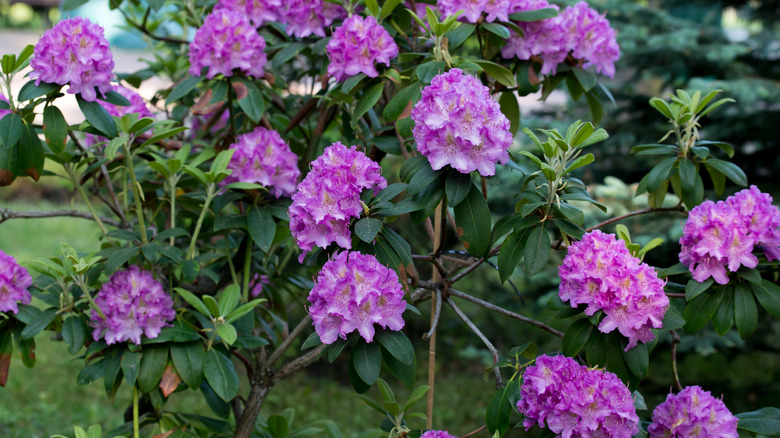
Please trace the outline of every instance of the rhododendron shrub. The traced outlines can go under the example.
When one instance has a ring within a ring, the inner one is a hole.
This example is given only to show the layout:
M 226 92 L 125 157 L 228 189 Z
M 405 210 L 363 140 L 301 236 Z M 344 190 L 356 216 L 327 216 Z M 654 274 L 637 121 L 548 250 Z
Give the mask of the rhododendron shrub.
M 657 144 L 633 147 L 638 159 L 664 158 L 637 183 L 631 212 L 609 196 L 593 195 L 604 172 L 590 147 L 611 136 L 599 123 L 622 136 L 621 112 L 601 103 L 620 81 L 600 82 L 616 74 L 620 40 L 599 2 L 562 5 L 541 0 L 442 0 L 431 2 L 296 0 L 205 0 L 201 2 L 111 2 L 151 45 L 141 71 L 117 71 L 100 23 L 74 17 L 60 21 L 20 53 L 3 55 L 0 69 L 0 185 L 10 193 L 44 175 L 73 196 L 69 205 L 46 211 L 16 211 L 12 205 L 0 205 L 0 228 L 7 222 L 52 217 L 95 223 L 94 240 L 77 250 L 62 241 L 57 252 L 29 257 L 0 251 L 0 387 L 18 376 L 11 358 L 33 368 L 37 338 L 59 339 L 82 371 L 68 381 L 98 382 L 110 400 L 128 400 L 117 393 L 132 393 L 131 419 L 106 436 L 346 436 L 331 419 L 294 425 L 296 404 L 276 415 L 265 404 L 291 375 L 318 361 L 329 361 L 333 376 L 353 386 L 356 429 L 393 438 L 516 435 L 537 426 L 562 437 L 719 436 L 774 433 L 760 427 L 780 420 L 780 411 L 770 408 L 732 414 L 733 406 L 750 404 L 753 394 L 716 399 L 693 384 L 698 375 L 677 361 L 698 355 L 698 345 L 739 345 L 728 332 L 747 338 L 779 316 L 780 213 L 765 188 L 747 187 L 747 177 L 727 158 L 729 148 L 717 139 L 704 139 L 703 118 L 730 100 L 716 92 L 681 91 L 649 101 L 663 116 L 653 126 L 669 126 Z M 479 411 L 449 425 L 441 413 L 441 368 L 473 378 L 466 409 Z M 540 87 L 542 103 L 552 92 L 572 96 L 572 105 L 556 110 L 556 128 L 532 130 L 524 98 Z M 672 218 L 683 238 L 663 242 L 666 228 L 654 222 L 660 212 Z M 32 251 L 55 238 L 41 234 L 22 237 Z M 587 101 L 592 121 L 576 120 L 573 109 Z M 208 406 L 195 415 L 170 406 Z M 378 414 L 364 421 L 362 401 Z M 62 100 L 65 91 L 76 95 L 77 107 Z M 314 382 L 310 397 L 326 397 Z

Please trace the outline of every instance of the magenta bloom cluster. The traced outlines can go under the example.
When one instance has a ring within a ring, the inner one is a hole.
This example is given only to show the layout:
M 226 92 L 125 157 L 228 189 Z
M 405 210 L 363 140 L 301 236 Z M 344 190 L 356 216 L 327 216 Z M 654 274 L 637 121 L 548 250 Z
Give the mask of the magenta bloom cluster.
M 569 301 L 573 308 L 581 304 L 586 304 L 585 314 L 592 315 L 600 310 L 604 311 L 605 317 L 598 326 L 599 330 L 604 333 L 612 332 L 616 328 L 629 339 L 627 350 L 633 348 L 639 341 L 646 343 L 655 338 L 650 328 L 661 328 L 663 317 L 670 301 L 664 292 L 665 282 L 659 279 L 654 269 L 631 255 L 624 242 L 613 235 L 596 230 L 585 234 L 581 240 L 571 245 L 559 269 L 560 278 L 559 295 L 564 302 Z
M 614 373 L 596 369 L 590 369 L 565 356 L 549 356 L 543 355 L 536 358 L 536 363 L 525 370 L 522 380 L 521 397 L 517 404 L 518 411 L 524 416 L 523 424 L 528 431 L 535 423 L 544 428 L 546 424 L 550 430 L 563 438 L 604 436 L 615 437 L 630 437 L 639 431 L 639 421 L 630 391 Z
M 111 90 L 110 80 L 113 76 L 114 63 L 112 53 L 102 27 L 82 17 L 75 17 L 58 22 L 53 28 L 45 32 L 34 48 L 34 56 L 30 62 L 32 69 L 29 77 L 36 80 L 36 86 L 43 82 L 64 85 L 69 84 L 68 93 L 74 94 L 79 93 L 85 101 L 95 101 L 97 97 L 96 89 L 102 94 Z
M 286 30 L 288 35 L 295 36 L 299 38 L 303 38 L 313 34 L 322 37 L 326 36 L 325 29 L 331 25 L 334 20 L 346 17 L 346 12 L 342 6 L 323 0 L 282 0 L 283 4 L 279 12 L 280 21 L 286 24 Z
M 283 0 L 219 0 L 214 9 L 225 9 L 240 13 L 246 16 L 255 27 L 260 27 L 266 22 L 274 22 L 279 21 L 280 11 L 282 7 Z
M 469 173 L 476 170 L 483 176 L 491 176 L 495 174 L 495 167 L 497 163 L 505 164 L 508 160 L 508 150 L 512 143 L 513 137 L 510 131 L 510 122 L 502 113 L 498 104 L 491 96 L 488 88 L 475 77 L 455 68 L 447 72 L 435 76 L 429 85 L 423 88 L 420 99 L 412 110 L 411 116 L 415 124 L 413 133 L 419 152 L 428 159 L 433 169 L 437 170 L 448 165 L 463 173 Z
M 327 53 L 330 60 L 328 67 L 328 73 L 338 81 L 342 81 L 361 72 L 372 78 L 379 76 L 374 64 L 379 63 L 389 66 L 391 60 L 398 55 L 398 47 L 387 31 L 371 16 L 364 18 L 358 15 L 354 15 L 344 20 L 342 25 L 335 29 L 331 38 L 327 45 Z
M 220 73 L 227 77 L 231 77 L 236 68 L 245 74 L 260 79 L 264 74 L 263 68 L 267 62 L 267 58 L 264 52 L 266 45 L 264 38 L 260 36 L 250 22 L 245 12 L 240 12 L 222 8 L 214 11 L 206 17 L 203 25 L 196 32 L 194 38 L 189 47 L 189 57 L 191 66 L 188 72 L 194 76 L 199 76 L 203 67 L 208 67 L 207 78 L 211 79 Z
M 404 292 L 395 271 L 380 264 L 374 256 L 345 251 L 337 254 L 324 264 L 308 297 L 311 306 L 308 310 L 317 334 L 324 344 L 331 344 L 338 338 L 347 340 L 347 335 L 357 330 L 366 342 L 372 342 L 375 332 L 374 324 L 392 330 L 400 330 L 405 325 L 401 315 L 407 306 L 403 298 Z
M 31 301 L 31 295 L 27 290 L 32 283 L 31 277 L 26 268 L 19 265 L 13 257 L 0 250 L 0 312 L 7 312 L 18 313 L 18 304 L 29 304 Z
M 524 31 L 522 36 L 511 30 L 510 37 L 502 50 L 502 57 L 507 58 L 516 57 L 524 61 L 538 56 L 543 62 L 541 74 L 555 74 L 558 65 L 566 60 L 569 55 L 583 68 L 595 67 L 596 71 L 609 77 L 614 77 L 615 71 L 614 63 L 620 58 L 620 50 L 616 40 L 616 33 L 604 16 L 588 6 L 587 2 L 580 2 L 573 6 L 567 7 L 555 17 L 538 21 L 515 23 Z M 513 4 L 510 8 L 510 14 L 525 11 L 552 7 L 558 9 L 558 6 L 548 4 L 547 0 L 525 0 Z
M 496 20 L 505 21 L 509 21 L 508 15 L 511 7 L 511 0 L 438 0 L 437 5 L 439 10 L 444 17 L 452 15 L 459 11 L 463 11 L 459 18 L 472 23 L 476 23 L 484 13 L 486 14 L 485 21 L 492 22 Z
M 229 147 L 235 151 L 227 168 L 234 172 L 222 182 L 226 184 L 236 182 L 258 183 L 269 188 L 270 193 L 277 198 L 290 195 L 295 191 L 296 185 L 301 173 L 297 166 L 298 156 L 291 151 L 289 144 L 282 139 L 278 132 L 261 127 L 257 127 L 252 131 L 237 138 L 237 142 Z
M 648 428 L 649 438 L 677 438 L 700 437 L 738 438 L 737 425 L 738 419 L 729 411 L 721 399 L 713 397 L 709 391 L 705 391 L 698 386 L 688 386 L 677 394 L 669 394 L 664 402 L 655 408 L 652 414 L 652 422 Z
M 420 438 L 458 438 L 445 431 L 434 430 L 430 430 L 422 434 Z
M 94 326 L 93 337 L 96 341 L 103 337 L 108 345 L 129 340 L 140 345 L 142 335 L 150 339 L 156 338 L 164 326 L 172 326 L 168 323 L 176 317 L 172 301 L 159 282 L 154 279 L 151 273 L 134 265 L 125 270 L 115 272 L 101 288 L 94 300 L 105 316 L 105 320 L 93 309 L 90 316 Z
M 769 261 L 780 260 L 780 211 L 772 203 L 772 198 L 769 194 L 763 193 L 755 186 L 751 186 L 722 201 L 714 202 L 708 200 L 691 210 L 683 229 L 683 234 L 679 242 L 682 248 L 679 258 L 680 262 L 688 267 L 696 281 L 703 282 L 711 277 L 719 284 L 728 284 L 728 271 L 735 272 L 742 266 L 753 269 L 758 265 L 758 258 L 752 253 L 756 247 L 761 248 Z
M 363 209 L 360 199 L 361 192 L 366 189 L 373 189 L 375 193 L 387 186 L 387 182 L 381 175 L 381 170 L 378 164 L 367 157 L 363 152 L 357 151 L 355 146 L 348 148 L 339 141 L 324 149 L 323 154 L 311 163 L 311 170 L 299 185 L 297 191 L 292 197 L 293 203 L 289 208 L 290 230 L 298 245 L 303 251 L 298 260 L 302 262 L 307 252 L 315 246 L 325 248 L 333 242 L 346 249 L 351 249 L 350 219 L 359 217 Z

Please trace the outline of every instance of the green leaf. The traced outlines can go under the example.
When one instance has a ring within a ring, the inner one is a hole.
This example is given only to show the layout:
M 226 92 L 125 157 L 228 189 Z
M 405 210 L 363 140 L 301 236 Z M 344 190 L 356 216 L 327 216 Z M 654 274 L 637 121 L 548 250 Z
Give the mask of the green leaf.
M 47 143 L 52 152 L 57 155 L 61 154 L 64 150 L 68 134 L 68 125 L 62 113 L 57 107 L 51 105 L 44 108 L 43 115 L 43 132 Z
M 490 22 L 483 22 L 481 25 L 483 28 L 496 35 L 502 39 L 507 40 L 510 36 L 509 29 L 505 26 L 498 23 Z
M 465 248 L 473 255 L 480 257 L 488 250 L 490 243 L 491 219 L 490 211 L 486 202 L 480 191 L 476 186 L 472 184 L 469 193 L 463 201 L 453 208 L 456 223 L 458 228 L 457 232 Z
M 735 415 L 738 418 L 737 429 L 770 436 L 776 436 L 780 430 L 780 409 L 773 407 L 765 407 L 758 410 L 749 412 L 739 413 Z
M 383 3 L 379 16 L 379 20 L 380 22 L 389 16 L 393 11 L 397 5 L 401 3 L 401 0 L 388 0 Z
M 365 383 L 362 379 L 358 374 L 355 367 L 354 360 L 349 360 L 348 370 L 349 378 L 353 388 L 358 394 L 362 394 L 366 392 L 370 389 L 371 385 Z
M 209 316 L 210 312 L 204 303 L 196 296 L 187 290 L 182 288 L 174 288 L 175 291 L 189 304 L 197 311 L 205 316 Z
M 500 389 L 491 397 L 486 410 L 486 424 L 490 434 L 496 434 L 503 435 L 509 427 L 512 412 L 514 408 L 511 404 L 509 398 L 509 388 L 517 384 L 510 381 L 508 386 Z
M 549 258 L 551 250 L 551 242 L 548 234 L 542 223 L 541 225 L 533 229 L 530 233 L 525 245 L 524 253 L 526 268 L 530 277 L 541 271 L 544 266 L 547 262 Z
M 359 220 L 355 225 L 355 234 L 362 240 L 367 243 L 371 243 L 382 228 L 383 223 L 380 219 L 366 217 Z
M 741 186 L 747 186 L 747 177 L 743 170 L 734 164 L 720 159 L 711 158 L 705 162 L 706 166 L 712 167 L 720 172 L 735 183 Z
M 448 205 L 453 206 L 454 207 L 464 200 L 470 191 L 472 186 L 470 174 L 465 174 L 452 169 L 448 171 L 445 182 L 445 192 L 447 197 Z
M 163 130 L 165 131 L 156 133 L 143 143 L 139 148 L 143 148 L 174 136 L 190 128 L 182 126 Z
M 696 332 L 705 326 L 712 317 L 723 299 L 725 287 L 717 287 L 713 291 L 700 295 L 688 302 L 682 315 L 686 321 L 685 330 L 690 333 Z
M 248 210 L 247 219 L 247 227 L 252 238 L 255 243 L 262 251 L 266 253 L 270 250 L 276 230 L 276 225 L 270 212 L 266 209 L 259 206 L 255 206 Z
M 780 320 L 780 286 L 777 285 L 767 280 L 765 280 L 760 283 L 753 283 L 749 285 L 761 305 L 766 311 L 776 319 Z
M 590 336 L 594 326 L 587 318 L 582 318 L 573 322 L 565 332 L 562 341 L 562 351 L 565 356 L 573 357 L 579 353 L 585 346 Z
M 289 425 L 287 419 L 281 415 L 276 414 L 269 416 L 267 422 L 269 431 L 272 437 L 277 438 L 286 438 L 289 433 Z
M 348 341 L 339 337 L 334 342 L 330 344 L 326 347 L 328 354 L 328 362 L 333 363 L 347 345 Z
M 67 318 L 63 321 L 62 332 L 63 339 L 68 347 L 68 351 L 72 355 L 76 354 L 84 344 L 86 337 L 87 327 L 83 320 L 77 316 L 72 316 Z
M 524 253 L 524 247 L 528 234 L 519 229 L 507 237 L 502 244 L 498 256 L 497 263 L 500 279 L 502 283 L 506 281 L 512 275 Z
M 319 337 L 316 332 L 312 332 L 306 339 L 303 343 L 301 347 L 301 350 L 303 350 L 311 348 L 319 345 L 323 345 Z
M 196 342 L 170 344 L 170 351 L 172 360 L 177 373 L 190 388 L 199 388 L 203 380 L 203 364 L 206 353 L 201 342 Z
M 476 28 L 475 24 L 465 23 L 461 23 L 461 25 L 449 31 L 446 35 L 448 38 L 448 46 L 450 51 L 458 47 L 464 43 L 474 32 Z
M 685 320 L 680 313 L 670 306 L 666 311 L 664 316 L 662 330 L 675 330 L 680 328 L 685 325 Z
M 233 345 L 237 338 L 237 333 L 235 328 L 232 324 L 226 323 L 222 323 L 217 326 L 217 333 L 221 339 L 229 345 Z
M 514 76 L 510 70 L 503 66 L 486 60 L 475 60 L 474 62 L 480 66 L 484 72 L 506 87 L 512 88 L 517 86 Z
M 148 393 L 154 390 L 158 385 L 164 372 L 165 367 L 168 359 L 168 346 L 156 346 L 149 348 L 144 348 L 137 380 L 139 389 L 144 393 Z
M 738 283 L 735 285 L 734 308 L 734 316 L 738 332 L 743 339 L 753 334 L 757 326 L 758 318 L 756 302 L 750 289 L 745 283 Z
M 633 374 L 641 379 L 647 374 L 649 366 L 649 358 L 647 346 L 639 342 L 636 346 L 631 349 L 622 352 L 624 360 L 629 369 Z
M 38 85 L 35 85 L 35 81 L 31 80 L 24 85 L 20 90 L 18 96 L 18 101 L 25 101 L 35 99 L 35 98 L 50 94 L 61 89 L 63 85 L 42 82 Z
M 384 86 L 384 82 L 380 82 L 364 90 L 361 96 L 357 101 L 354 112 L 352 116 L 352 126 L 355 127 L 362 116 L 378 102 L 382 94 Z
M 686 290 L 685 294 L 686 301 L 691 301 L 699 295 L 707 290 L 714 282 L 713 278 L 709 278 L 701 283 L 695 280 L 689 280 L 686 286 Z
M 21 138 L 25 127 L 21 117 L 17 114 L 11 112 L 0 119 L 0 148 L 9 149 L 15 146 Z M 12 170 L 10 169 L 6 168 L 6 170 Z
M 444 72 L 446 69 L 446 64 L 442 61 L 430 61 L 419 65 L 416 70 L 417 77 L 418 77 L 422 84 L 426 85 L 430 83 L 433 78 L 440 73 Z
M 367 385 L 373 385 L 379 375 L 381 367 L 381 357 L 379 347 L 374 343 L 368 343 L 360 338 L 352 351 L 351 360 L 358 377 Z
M 239 105 L 244 112 L 253 122 L 258 123 L 262 117 L 265 110 L 265 104 L 262 93 L 255 82 L 241 77 L 238 81 L 244 84 L 247 88 L 247 95 L 237 101 Z
M 166 100 L 166 106 L 171 104 L 180 99 L 192 91 L 204 78 L 200 76 L 192 76 L 176 84 L 172 89 Z
M 648 192 L 653 192 L 659 189 L 664 182 L 668 179 L 670 172 L 678 158 L 679 157 L 669 157 L 654 167 L 648 174 L 647 186 Z
M 226 322 L 231 323 L 236 321 L 255 309 L 258 305 L 262 303 L 268 301 L 265 299 L 255 299 L 251 301 L 240 306 L 231 313 L 225 318 Z
M 207 351 L 203 363 L 203 372 L 206 380 L 220 398 L 226 402 L 230 402 L 238 393 L 239 387 L 238 375 L 233 364 L 229 358 L 223 354 L 213 349 Z
M 382 115 L 385 121 L 391 122 L 397 120 L 399 116 L 403 113 L 407 106 L 412 107 L 419 99 L 421 95 L 421 91 L 420 82 L 414 81 L 409 85 L 396 93 L 387 104 L 384 108 Z
M 585 155 L 580 157 L 575 160 L 564 170 L 563 175 L 567 174 L 579 168 L 592 163 L 595 159 L 593 154 L 589 153 Z
M 140 371 L 140 365 L 143 354 L 140 352 L 132 352 L 127 350 L 121 352 L 121 359 L 120 366 L 126 381 L 129 386 L 134 386 L 137 380 L 138 375 Z
M 117 128 L 114 119 L 108 112 L 105 107 L 96 101 L 89 102 L 85 100 L 78 94 L 76 98 L 80 109 L 89 123 L 95 128 L 103 133 L 105 137 L 111 139 L 117 136 Z
M 275 69 L 283 65 L 288 61 L 307 47 L 307 45 L 303 43 L 297 42 L 292 42 L 287 44 L 273 56 L 273 65 Z
M 215 318 L 220 316 L 219 307 L 217 301 L 212 296 L 208 295 L 203 295 L 202 300 L 209 312 L 209 315 Z
M 235 310 L 238 305 L 240 297 L 240 287 L 236 284 L 231 284 L 223 290 L 218 302 L 219 312 L 220 316 L 225 317 Z
M 735 306 L 735 290 L 733 286 L 729 286 L 724 294 L 724 297 L 718 308 L 713 316 L 712 324 L 718 336 L 724 336 L 731 328 L 734 324 Z
M 505 91 L 500 94 L 499 102 L 500 108 L 503 114 L 507 117 L 510 122 L 510 132 L 514 135 L 517 133 L 521 125 L 521 115 L 517 97 L 512 91 Z
M 387 370 L 401 382 L 406 387 L 411 390 L 414 386 L 416 363 L 414 356 L 412 356 L 413 360 L 411 365 L 404 364 L 387 351 L 386 349 L 382 348 L 381 351 L 382 360 Z
M 383 329 L 376 332 L 374 339 L 392 355 L 402 363 L 408 365 L 412 365 L 415 359 L 414 354 L 414 349 L 411 343 L 404 333 L 400 331 L 387 330 Z
M 586 98 L 593 122 L 596 126 L 599 124 L 602 118 L 604 113 L 604 109 L 601 101 L 597 94 L 592 90 L 585 93 Z
M 64 11 L 68 11 L 73 10 L 87 3 L 90 0 L 64 0 L 62 7 Z
M 46 328 L 58 315 L 58 309 L 54 308 L 49 308 L 39 313 L 32 321 L 28 322 L 26 327 L 21 332 L 21 339 L 30 339 Z
M 509 20 L 523 22 L 537 21 L 557 16 L 559 12 L 554 8 L 543 8 L 540 9 L 525 11 L 512 14 L 509 16 Z

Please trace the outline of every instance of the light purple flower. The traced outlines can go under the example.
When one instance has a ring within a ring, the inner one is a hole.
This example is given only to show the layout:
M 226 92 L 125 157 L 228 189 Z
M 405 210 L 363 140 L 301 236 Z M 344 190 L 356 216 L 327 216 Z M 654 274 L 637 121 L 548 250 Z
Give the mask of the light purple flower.
M 757 247 L 761 249 L 769 261 L 780 259 L 780 211 L 773 205 L 771 196 L 761 192 L 755 185 L 723 200 L 716 202 L 706 201 L 691 210 L 683 229 L 683 234 L 679 242 L 682 248 L 679 257 L 680 262 L 688 267 L 696 281 L 703 282 L 711 277 L 719 284 L 728 284 L 728 271 L 735 272 L 742 266 L 752 269 L 758 265 L 758 258 L 752 253 Z
M 327 53 L 330 60 L 328 71 L 338 82 L 362 72 L 369 77 L 378 77 L 378 72 L 373 64 L 382 63 L 389 67 L 391 60 L 398 55 L 398 47 L 384 27 L 379 24 L 374 17 L 370 16 L 365 19 L 358 15 L 354 15 L 344 20 L 342 25 L 335 29 L 331 38 L 327 45 Z
M 321 37 L 326 37 L 325 29 L 332 24 L 334 20 L 346 17 L 346 12 L 342 6 L 323 0 L 282 0 L 282 4 L 279 14 L 282 22 L 286 23 L 286 30 L 288 35 L 294 36 L 300 38 L 304 38 L 312 34 Z
M 12 112 L 9 110 L 4 109 L 0 109 L 0 119 L 1 119 L 6 115 Z M 5 96 L 1 91 L 0 93 L 0 101 L 2 101 L 8 103 L 9 103 L 8 99 Z
M 34 56 L 30 62 L 32 69 L 29 77 L 36 80 L 36 86 L 43 82 L 64 85 L 69 84 L 68 93 L 74 94 L 79 93 L 85 101 L 95 101 L 97 97 L 96 88 L 102 94 L 111 90 L 110 80 L 113 76 L 114 63 L 108 42 L 104 36 L 103 28 L 83 17 L 74 17 L 60 22 L 44 33 L 34 48 Z
M 306 255 L 315 245 L 324 249 L 333 242 L 345 249 L 351 249 L 350 219 L 359 217 L 363 209 L 360 198 L 361 191 L 372 188 L 375 193 L 387 186 L 387 181 L 382 177 L 380 166 L 354 147 L 348 148 L 339 141 L 324 149 L 323 154 L 311 163 L 311 170 L 300 184 L 292 197 L 293 202 L 288 211 L 290 219 L 290 230 L 298 245 L 303 250 L 298 259 L 301 263 Z
M 112 84 L 112 90 L 118 93 L 130 101 L 130 106 L 121 106 L 102 101 L 100 103 L 106 110 L 112 116 L 120 117 L 129 114 L 138 114 L 138 118 L 149 117 L 153 118 L 154 114 L 150 111 L 146 101 L 136 92 L 117 84 Z M 90 134 L 86 134 L 85 142 L 85 146 L 89 147 L 101 142 L 108 141 L 105 137 Z
M 432 430 L 430 430 L 422 434 L 420 438 L 458 438 L 448 433 L 448 431 Z
M 261 127 L 257 127 L 252 131 L 237 138 L 237 142 L 229 147 L 235 151 L 227 168 L 234 172 L 224 180 L 222 184 L 229 184 L 237 181 L 261 184 L 269 188 L 271 194 L 277 198 L 290 195 L 295 191 L 296 185 L 301 173 L 297 166 L 298 157 L 290 150 L 290 146 L 282 139 L 278 132 Z
M 246 16 L 255 27 L 260 27 L 266 22 L 275 22 L 280 20 L 280 16 L 279 12 L 282 5 L 282 0 L 219 0 L 214 9 L 225 9 L 240 13 Z
M 419 152 L 428 159 L 433 169 L 437 170 L 448 165 L 463 173 L 469 173 L 476 170 L 483 176 L 491 176 L 495 174 L 495 167 L 497 163 L 505 164 L 509 158 L 507 151 L 512 143 L 509 120 L 503 115 L 498 104 L 491 96 L 488 88 L 475 77 L 455 68 L 446 73 L 435 76 L 430 85 L 423 88 L 421 98 L 412 110 L 411 116 L 415 124 L 413 133 Z
M 509 0 L 437 0 L 437 6 L 443 17 L 447 17 L 454 14 L 459 11 L 464 11 L 458 18 L 471 23 L 476 23 L 484 13 L 487 14 L 484 21 L 491 22 L 496 20 L 503 21 L 509 21 L 508 17 L 511 1 Z
M 649 438 L 676 438 L 702 437 L 738 438 L 737 426 L 738 420 L 727 408 L 721 399 L 713 397 L 709 391 L 705 391 L 698 386 L 688 386 L 677 394 L 669 394 L 664 402 L 655 408 L 652 414 L 652 422 L 648 428 Z
M 250 286 L 250 293 L 251 297 L 256 298 L 263 292 L 264 286 L 270 283 L 269 277 L 264 274 L 255 274 L 252 281 L 253 282 Z
M 134 265 L 125 270 L 115 272 L 101 288 L 94 300 L 105 316 L 105 320 L 93 309 L 90 316 L 94 326 L 93 337 L 97 342 L 102 336 L 109 345 L 119 342 L 130 341 L 136 344 L 141 344 L 141 336 L 152 339 L 160 335 L 162 327 L 171 326 L 170 322 L 175 318 L 172 299 L 163 289 L 162 285 L 154 279 L 151 273 Z
M 0 250 L 0 312 L 7 312 L 18 313 L 18 304 L 29 304 L 32 298 L 27 289 L 31 286 L 32 282 L 31 276 L 25 268 L 19 265 L 13 257 Z
M 507 59 L 515 57 L 525 61 L 537 55 L 543 62 L 541 74 L 556 74 L 558 64 L 564 62 L 569 55 L 575 60 L 580 61 L 585 69 L 593 65 L 596 71 L 610 77 L 614 77 L 615 71 L 614 63 L 620 58 L 620 51 L 616 39 L 616 33 L 604 16 L 588 6 L 587 2 L 579 2 L 575 6 L 566 8 L 555 17 L 537 21 L 515 23 L 524 31 L 522 36 L 513 31 L 502 50 L 502 56 Z M 547 0 L 527 0 L 511 4 L 509 14 L 552 7 L 558 9 L 558 6 L 548 4 Z
M 189 57 L 191 65 L 189 73 L 194 76 L 199 76 L 203 67 L 208 67 L 207 78 L 211 79 L 220 73 L 227 77 L 233 76 L 233 70 L 238 69 L 247 75 L 257 78 L 263 77 L 267 58 L 264 52 L 266 45 L 264 38 L 258 34 L 245 13 L 230 10 L 222 8 L 214 11 L 206 17 L 203 26 L 196 31 L 195 36 L 189 47 Z
M 543 427 L 547 426 L 551 431 L 565 438 L 588 436 L 630 437 L 639 431 L 638 420 L 630 391 L 614 373 L 596 369 L 590 369 L 565 356 L 541 356 L 537 357 L 535 365 L 529 366 L 525 371 L 522 378 L 521 398 L 516 404 L 519 411 L 524 417 L 523 424 L 527 431 L 535 424 Z
M 573 309 L 582 304 L 586 304 L 585 314 L 592 315 L 602 309 L 605 315 L 598 328 L 603 333 L 608 333 L 616 329 L 629 340 L 626 350 L 633 348 L 640 341 L 645 344 L 655 338 L 650 328 L 661 328 L 664 315 L 670 301 L 664 292 L 665 281 L 659 279 L 654 269 L 631 255 L 622 240 L 616 240 L 614 235 L 595 230 L 584 235 L 582 239 L 569 247 L 568 253 L 559 267 L 560 284 L 559 295 L 564 302 L 569 301 Z
M 323 344 L 331 344 L 339 337 L 346 340 L 348 334 L 356 330 L 368 342 L 372 342 L 375 332 L 374 324 L 393 331 L 400 330 L 404 325 L 402 314 L 406 307 L 406 303 L 403 298 L 404 294 L 396 272 L 380 264 L 374 256 L 345 251 L 337 254 L 323 266 L 308 297 L 311 306 L 309 310 L 316 331 Z

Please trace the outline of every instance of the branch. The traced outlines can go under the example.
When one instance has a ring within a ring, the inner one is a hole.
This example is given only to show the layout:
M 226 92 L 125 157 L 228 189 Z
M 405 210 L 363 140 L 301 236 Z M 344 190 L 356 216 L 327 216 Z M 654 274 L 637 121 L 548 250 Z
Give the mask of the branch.
M 487 427 L 488 426 L 484 425 L 479 428 L 462 436 L 461 438 L 467 438 L 477 434 L 478 433 L 486 429 Z
M 179 39 L 156 35 L 151 32 L 145 25 L 148 16 L 152 8 L 148 8 L 146 14 L 144 18 L 144 25 L 139 24 L 133 21 L 122 9 L 123 8 L 118 8 L 128 23 L 133 27 L 140 31 L 144 34 L 155 40 L 160 41 L 176 44 L 184 45 L 190 43 L 188 41 Z
M 638 215 L 646 214 L 658 212 L 686 212 L 685 208 L 681 205 L 678 205 L 674 207 L 662 208 L 650 208 L 627 213 L 623 215 L 612 218 L 605 221 L 589 228 L 584 231 L 588 232 L 600 228 L 607 225 L 621 220 L 630 217 Z
M 303 355 L 296 358 L 288 362 L 278 369 L 274 371 L 272 379 L 274 383 L 284 379 L 295 372 L 302 369 L 307 366 L 316 361 L 319 356 L 326 346 L 325 344 L 322 344 Z
M 493 357 L 493 369 L 496 379 L 496 386 L 498 390 L 504 386 L 501 376 L 499 367 L 497 366 L 499 353 L 497 349 L 466 315 L 459 308 L 452 300 L 447 299 L 447 303 L 460 318 L 482 341 L 491 353 Z
M 22 212 L 7 210 L 9 209 L 0 209 L 0 223 L 1 223 L 9 219 L 22 218 L 39 218 L 62 217 L 73 217 L 86 219 L 95 221 L 95 218 L 88 212 L 76 210 L 61 210 L 39 211 Z M 100 218 L 104 223 L 118 228 L 121 226 L 120 222 L 110 218 L 100 217 Z
M 430 330 L 426 333 L 422 335 L 422 340 L 428 340 L 435 333 L 438 323 L 441 311 L 442 296 L 441 292 L 438 288 L 436 291 L 435 309 L 431 326 Z
M 282 356 L 292 343 L 303 331 L 306 328 L 310 325 L 311 321 L 311 317 L 307 314 L 299 323 L 293 330 L 273 352 L 266 363 L 270 366 L 271 365 Z
M 454 289 L 449 289 L 449 294 L 452 296 L 458 297 L 476 304 L 487 309 L 529 324 L 546 331 L 554 335 L 563 338 L 563 333 L 541 322 L 510 311 L 498 306 Z
M 677 346 L 681 341 L 679 337 L 674 330 L 671 330 L 672 340 L 671 355 L 671 359 L 674 378 L 675 383 L 679 392 L 683 389 L 680 381 L 677 368 L 677 359 L 676 361 Z

